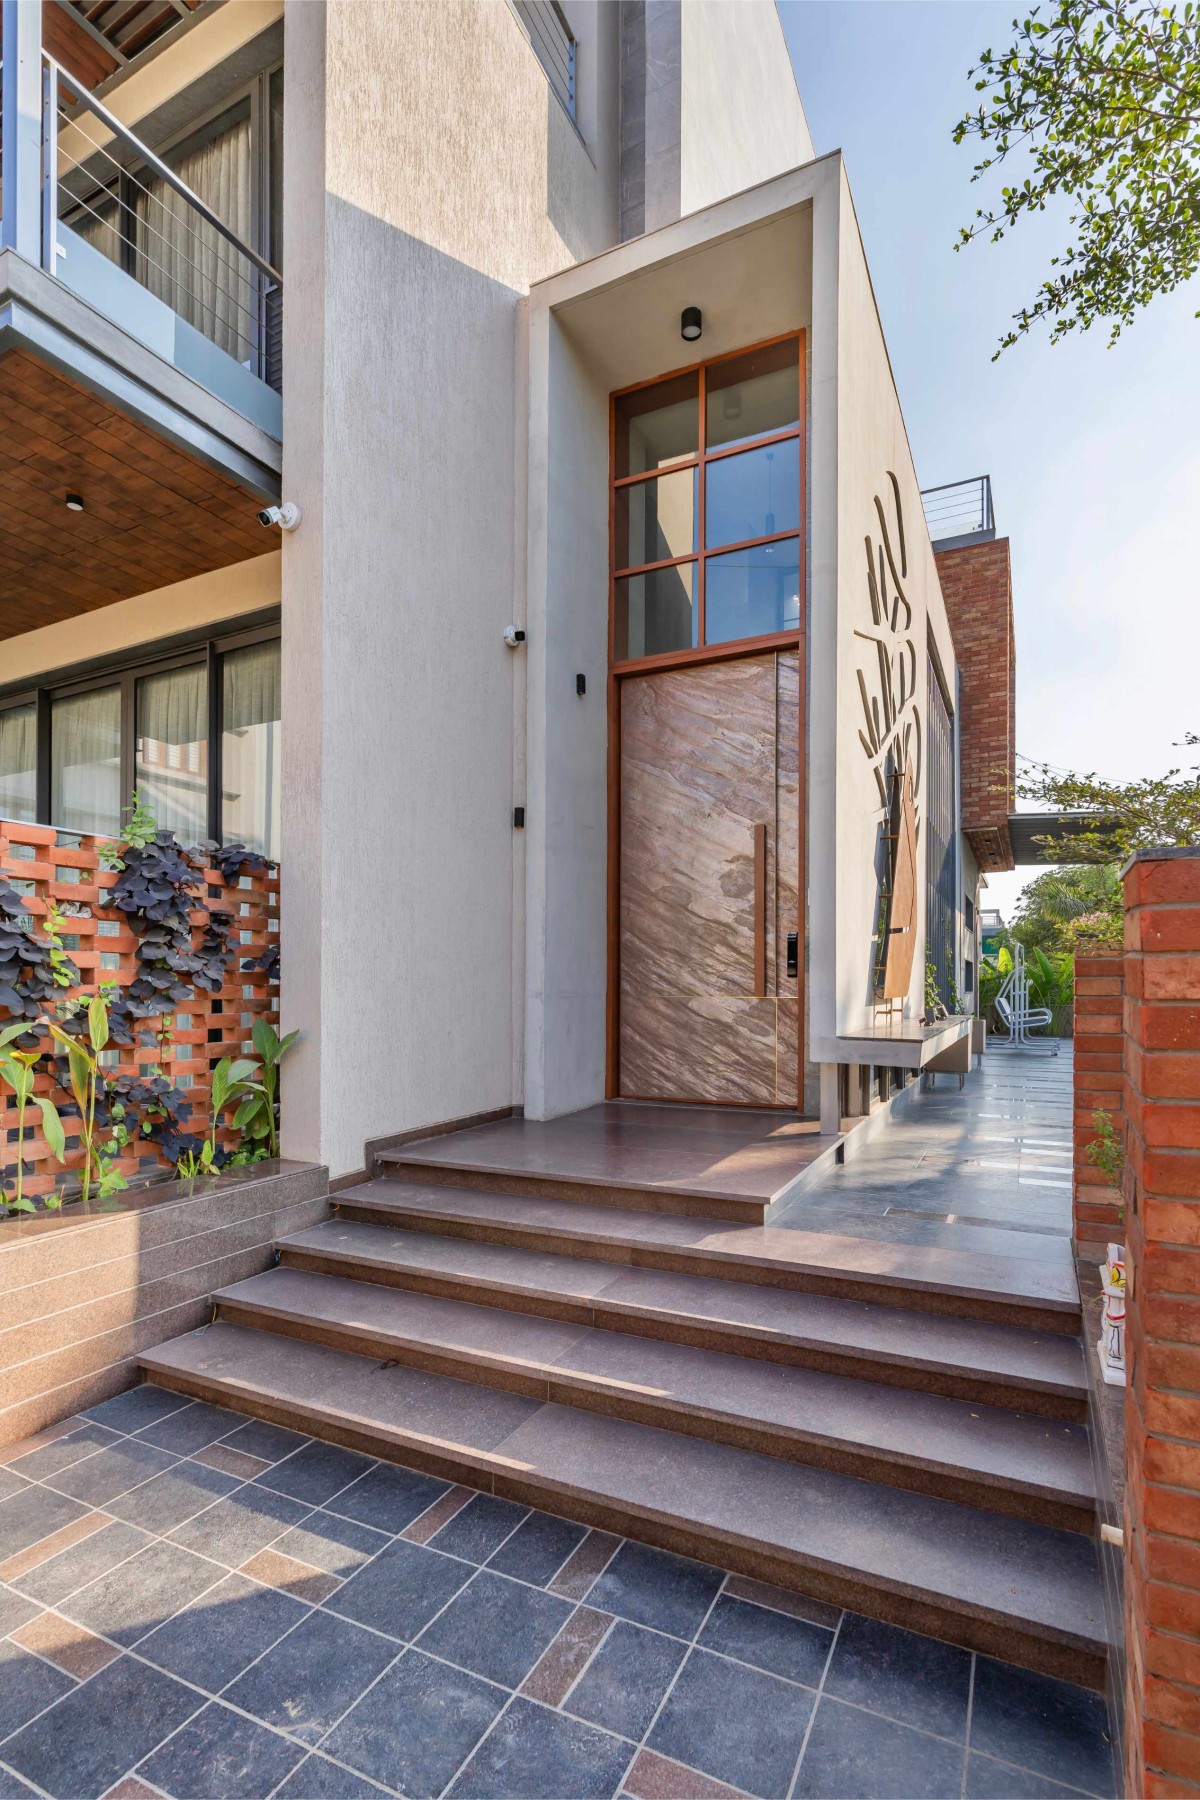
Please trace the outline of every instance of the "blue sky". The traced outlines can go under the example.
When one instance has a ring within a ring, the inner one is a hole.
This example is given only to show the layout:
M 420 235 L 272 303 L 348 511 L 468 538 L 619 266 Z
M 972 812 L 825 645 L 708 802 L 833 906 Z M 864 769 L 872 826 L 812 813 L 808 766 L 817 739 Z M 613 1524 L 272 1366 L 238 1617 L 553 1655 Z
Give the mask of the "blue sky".
M 843 150 L 918 472 L 924 486 L 991 472 L 998 532 L 1011 537 L 1018 662 L 1017 750 L 1053 764 L 1130 779 L 1196 760 L 1175 746 L 1189 728 L 1200 731 L 1200 341 L 1198 283 L 1154 303 L 1110 350 L 1103 327 L 1049 346 L 1045 330 L 991 361 L 997 341 L 1022 300 L 1031 300 L 1055 250 L 1067 242 L 1066 219 L 1039 218 L 999 244 L 953 249 L 958 227 L 969 222 L 984 184 L 970 185 L 975 147 L 951 142 L 953 124 L 975 99 L 968 73 L 980 48 L 1011 43 L 1011 0 L 780 0 L 779 8 L 817 152 Z M 991 878 L 990 900 L 1008 910 L 1028 873 Z

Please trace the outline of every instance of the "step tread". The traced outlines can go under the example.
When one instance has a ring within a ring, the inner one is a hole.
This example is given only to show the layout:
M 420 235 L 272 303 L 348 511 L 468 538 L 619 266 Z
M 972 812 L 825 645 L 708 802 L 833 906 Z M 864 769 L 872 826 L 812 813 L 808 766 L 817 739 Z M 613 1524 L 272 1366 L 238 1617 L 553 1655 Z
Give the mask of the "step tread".
M 214 1299 L 309 1326 L 321 1324 L 368 1336 L 372 1344 L 411 1345 L 492 1370 L 507 1370 L 526 1378 L 634 1398 L 826 1445 L 846 1444 L 889 1461 L 1085 1507 L 1094 1504 L 1093 1474 L 1086 1427 L 1004 1409 L 882 1386 L 873 1382 L 559 1321 L 280 1266 L 222 1289 Z
M 759 1226 L 623 1210 L 527 1194 L 517 1195 L 379 1177 L 336 1193 L 333 1203 L 379 1212 L 459 1220 L 476 1227 L 489 1225 L 536 1229 L 582 1245 L 592 1243 L 643 1251 L 685 1252 L 694 1257 L 795 1274 L 867 1281 L 874 1285 L 1004 1303 L 1031 1305 L 1049 1312 L 1078 1315 L 1078 1286 L 1070 1257 L 1044 1262 L 929 1246 L 897 1246 L 887 1242 L 774 1226 Z
M 719 1542 L 778 1553 L 788 1561 L 943 1607 L 957 1614 L 1022 1629 L 1035 1638 L 1103 1656 L 1106 1646 L 1098 1566 L 1093 1544 L 1081 1535 L 681 1434 L 520 1396 L 219 1321 L 141 1356 L 141 1368 L 167 1383 L 192 1381 L 244 1407 L 285 1407 L 311 1424 L 368 1433 L 391 1450 L 448 1455 L 485 1478 L 514 1478 L 537 1487 L 547 1502 L 573 1495 L 627 1509 L 635 1516 L 679 1524 L 701 1535 L 717 1561 Z
M 684 1318 L 700 1327 L 722 1326 L 766 1340 L 845 1351 L 920 1371 L 944 1369 L 1083 1400 L 1087 1394 L 1086 1369 L 1080 1342 L 1063 1334 L 943 1314 L 923 1314 L 917 1324 L 910 1310 L 831 1295 L 728 1281 L 437 1235 L 335 1217 L 280 1240 L 283 1255 L 290 1249 L 373 1270 L 406 1269 L 511 1296 L 598 1304 L 633 1315 Z

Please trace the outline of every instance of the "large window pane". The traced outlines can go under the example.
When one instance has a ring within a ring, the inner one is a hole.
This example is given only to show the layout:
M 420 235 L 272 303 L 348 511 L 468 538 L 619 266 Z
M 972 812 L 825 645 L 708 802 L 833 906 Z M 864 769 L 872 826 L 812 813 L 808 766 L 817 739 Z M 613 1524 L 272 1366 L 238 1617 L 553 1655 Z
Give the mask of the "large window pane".
M 240 843 L 277 862 L 280 852 L 280 647 L 277 640 L 228 653 L 223 657 L 221 763 L 222 791 L 222 840 L 226 843 Z
M 800 421 L 798 343 L 796 338 L 709 366 L 706 378 L 706 441 L 710 450 L 796 427 Z
M 699 454 L 699 375 L 692 373 L 641 389 L 616 400 L 616 476 L 620 477 L 650 471 Z
M 694 564 L 683 564 L 623 578 L 616 582 L 615 653 L 617 661 L 643 657 L 694 646 L 696 642 L 696 622 L 693 604 Z
M 755 450 L 709 462 L 706 469 L 705 513 L 707 547 L 736 543 L 799 529 L 799 440 L 794 438 Z
M 122 803 L 120 749 L 121 725 L 121 690 L 115 686 L 54 700 L 51 721 L 51 824 L 74 831 L 116 835 L 120 829 Z
M 690 555 L 697 549 L 696 535 L 697 525 L 696 500 L 698 476 L 694 468 L 616 489 L 616 567 L 630 567 Z
M 16 822 L 34 822 L 36 818 L 36 705 L 31 703 L 0 711 L 0 818 Z
M 207 836 L 208 725 L 207 714 L 207 670 L 201 663 L 144 677 L 136 685 L 136 758 L 135 783 L 161 829 L 173 831 L 184 846 Z
M 797 538 L 710 558 L 705 569 L 705 618 L 706 642 L 715 643 L 797 629 L 800 621 L 799 542 Z

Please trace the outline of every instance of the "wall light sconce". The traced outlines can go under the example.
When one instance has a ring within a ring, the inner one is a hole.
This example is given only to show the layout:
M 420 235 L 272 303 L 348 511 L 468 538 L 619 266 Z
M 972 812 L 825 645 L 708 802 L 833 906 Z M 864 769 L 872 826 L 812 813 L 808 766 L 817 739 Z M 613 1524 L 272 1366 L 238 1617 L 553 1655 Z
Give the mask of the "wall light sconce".
M 75 513 L 82 513 L 85 509 L 85 504 L 82 496 L 76 493 L 67 493 L 65 497 L 65 504 L 67 509 Z
M 684 340 L 690 342 L 699 340 L 702 334 L 702 317 L 701 310 L 693 305 L 683 309 L 680 322 L 681 336 Z

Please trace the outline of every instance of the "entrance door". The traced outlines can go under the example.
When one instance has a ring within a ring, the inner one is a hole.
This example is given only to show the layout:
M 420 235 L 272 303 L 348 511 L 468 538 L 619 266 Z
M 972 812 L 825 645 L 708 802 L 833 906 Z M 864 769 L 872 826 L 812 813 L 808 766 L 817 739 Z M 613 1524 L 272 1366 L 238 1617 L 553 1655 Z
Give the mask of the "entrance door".
M 798 1103 L 800 920 L 799 651 L 786 650 L 629 676 L 620 683 L 620 718 L 618 1090 L 622 1096 L 795 1107 Z

